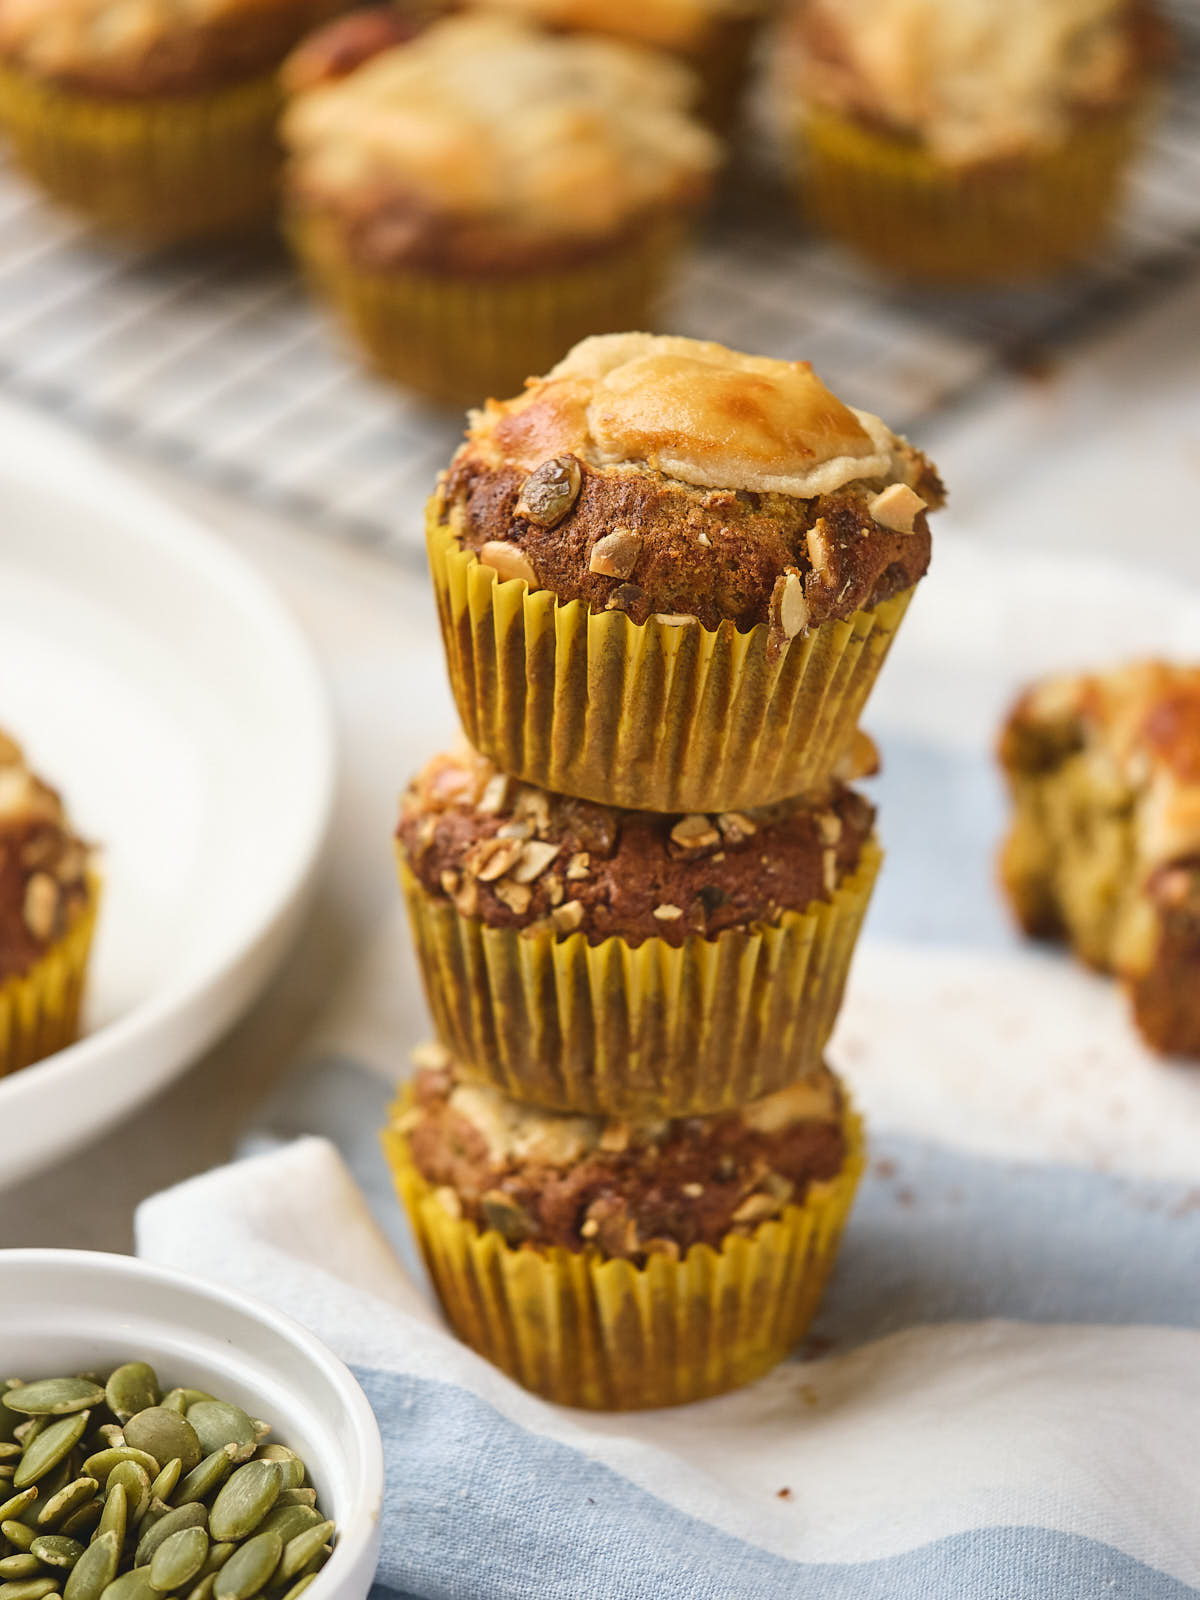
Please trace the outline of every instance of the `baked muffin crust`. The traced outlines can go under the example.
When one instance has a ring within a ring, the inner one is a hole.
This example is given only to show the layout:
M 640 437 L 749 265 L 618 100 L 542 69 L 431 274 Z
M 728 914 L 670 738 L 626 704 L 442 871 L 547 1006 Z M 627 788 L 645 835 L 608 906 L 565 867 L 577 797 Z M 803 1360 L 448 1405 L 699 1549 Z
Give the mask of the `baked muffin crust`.
M 728 19 L 755 15 L 766 9 L 761 0 L 474 0 L 482 8 L 518 14 L 547 27 L 588 31 L 637 41 L 664 50 L 687 52 L 701 48 L 718 24 Z
M 561 938 L 580 931 L 593 944 L 614 936 L 636 946 L 652 936 L 678 946 L 690 935 L 713 937 L 726 929 L 776 923 L 783 912 L 826 900 L 855 869 L 873 827 L 874 809 L 861 795 L 839 783 L 827 795 L 739 812 L 682 816 L 621 810 L 549 793 L 505 776 L 489 761 L 466 746 L 434 758 L 410 785 L 403 802 L 398 837 L 403 854 L 427 893 L 452 900 L 461 914 L 504 928 L 552 927 Z
M 604 38 L 547 35 L 507 16 L 464 15 L 436 22 L 410 43 L 374 54 L 343 76 L 297 92 L 282 122 L 292 203 L 336 218 L 355 259 L 374 267 L 405 264 L 468 272 L 507 271 L 584 259 L 623 241 L 650 217 L 687 212 L 704 196 L 720 155 L 718 141 L 688 114 L 697 90 L 692 72 L 669 57 Z
M 717 1247 L 730 1234 L 749 1234 L 791 1203 L 800 1204 L 812 1183 L 836 1177 L 845 1159 L 842 1092 L 828 1069 L 732 1114 L 637 1124 L 548 1112 L 515 1101 L 488 1087 L 460 1082 L 448 1057 L 436 1046 L 421 1052 L 413 1106 L 399 1114 L 394 1129 L 406 1137 L 415 1163 L 451 1214 L 500 1231 L 510 1244 L 598 1249 L 606 1255 L 641 1262 L 660 1252 L 676 1260 L 697 1242 Z
M 1017 702 L 1001 734 L 1000 755 L 1013 799 L 1013 823 L 1001 857 L 1001 877 L 1023 929 L 1034 936 L 1068 939 L 1083 961 L 1127 980 L 1138 1025 L 1150 1043 L 1165 1051 L 1200 1055 L 1200 670 L 1149 660 L 1106 673 L 1047 679 L 1027 691 Z
M 598 610 L 620 608 L 640 623 L 652 614 L 695 616 L 708 629 L 727 619 L 743 630 L 769 621 L 789 639 L 805 627 L 887 598 L 916 582 L 927 568 L 931 549 L 926 510 L 943 504 L 945 494 L 932 464 L 877 418 L 842 404 L 805 363 L 742 355 L 714 343 L 633 333 L 587 338 L 544 378 L 531 380 L 522 395 L 471 414 L 467 435 L 441 487 L 440 515 L 465 547 L 501 572 Z
M 59 795 L 32 773 L 19 746 L 0 729 L 0 981 L 23 976 L 66 933 L 87 902 L 88 849 L 70 828 Z
M 798 0 L 790 59 L 802 93 L 811 102 L 919 140 L 943 161 L 956 166 L 1006 159 L 1059 143 L 1080 117 L 1129 105 L 1163 52 L 1162 32 L 1145 0 L 1015 0 L 1000 6 L 993 0 Z

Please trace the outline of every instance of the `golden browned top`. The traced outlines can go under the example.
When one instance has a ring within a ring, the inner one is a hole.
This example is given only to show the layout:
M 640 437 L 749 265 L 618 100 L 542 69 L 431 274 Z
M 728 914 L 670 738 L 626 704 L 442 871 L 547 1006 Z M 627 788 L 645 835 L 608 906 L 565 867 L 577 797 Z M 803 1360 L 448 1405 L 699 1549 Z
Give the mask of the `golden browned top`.
M 934 153 L 950 162 L 971 162 L 1018 153 L 1059 141 L 1081 112 L 1125 103 L 1140 82 L 1147 61 L 1146 8 L 1139 0 L 867 0 L 800 0 L 795 38 L 801 88 L 807 99 L 876 120 L 920 137 Z
M 1200 669 L 1153 660 L 1129 664 L 1106 673 L 1049 678 L 1029 689 L 1015 706 L 1002 742 L 1002 758 L 1014 769 L 1029 764 L 1028 733 L 1042 737 L 1045 747 L 1065 754 L 1081 751 L 1095 767 L 1098 782 L 1110 790 L 1114 784 L 1132 795 L 1140 858 L 1148 867 L 1200 854 Z
M 345 77 L 298 94 L 282 120 L 294 185 L 307 195 L 325 197 L 343 209 L 379 207 L 381 196 L 393 196 L 418 214 L 492 219 L 550 238 L 604 238 L 651 208 L 692 201 L 718 163 L 720 144 L 688 114 L 696 84 L 689 70 L 673 59 L 613 40 L 543 33 L 507 16 L 466 15 L 441 21 L 411 42 L 375 55 Z
M 477 6 L 521 15 L 547 26 L 609 34 L 668 50 L 687 51 L 701 45 L 715 22 L 728 17 L 751 15 L 765 9 L 762 0 L 474 0 Z
M 595 336 L 580 343 L 544 378 L 531 380 L 520 397 L 491 403 L 471 417 L 467 447 L 492 466 L 504 464 L 529 472 L 551 457 L 571 455 L 593 467 L 643 466 L 692 486 L 783 494 L 805 499 L 833 492 L 852 482 L 915 485 L 929 464 L 871 414 L 850 409 L 827 389 L 808 364 L 740 354 L 715 343 L 640 333 Z

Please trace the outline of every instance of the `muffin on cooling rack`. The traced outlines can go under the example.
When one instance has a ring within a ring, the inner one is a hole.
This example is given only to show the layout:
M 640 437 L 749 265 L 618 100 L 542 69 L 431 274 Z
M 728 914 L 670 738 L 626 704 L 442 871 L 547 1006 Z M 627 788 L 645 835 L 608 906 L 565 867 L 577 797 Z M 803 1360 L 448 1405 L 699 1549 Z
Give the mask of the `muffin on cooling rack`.
M 631 812 L 555 795 L 508 778 L 466 746 L 431 761 L 405 795 L 397 836 L 399 865 L 427 993 L 439 1037 L 469 1077 L 549 1108 L 629 1117 L 714 1112 L 769 1093 L 819 1068 L 837 1014 L 853 950 L 880 861 L 872 807 L 861 795 L 835 781 L 823 795 L 715 815 Z
M 696 84 L 689 70 L 662 54 L 599 38 L 549 35 L 509 17 L 472 15 L 436 22 L 413 42 L 363 57 L 347 72 L 337 58 L 338 29 L 327 33 L 331 65 L 322 77 L 308 51 L 284 79 L 294 92 L 282 125 L 287 150 L 286 201 L 288 233 L 317 290 L 329 299 L 375 369 L 439 400 L 460 404 L 511 391 L 532 371 L 543 370 L 584 334 L 645 321 L 668 272 L 688 219 L 705 196 L 719 157 L 719 143 L 689 112 Z
M 930 463 L 876 417 L 849 409 L 823 386 L 808 364 L 742 355 L 712 343 L 634 333 L 588 339 L 517 397 L 473 412 L 465 441 L 428 508 L 428 547 L 454 695 L 468 738 L 504 771 L 550 790 L 633 809 L 711 813 L 766 804 L 823 787 L 855 737 L 859 714 L 931 551 L 926 509 L 942 504 L 943 489 Z
M 22 1068 L 70 1044 L 77 1035 L 81 998 L 96 909 L 97 883 L 89 872 L 88 849 L 72 831 L 58 794 L 32 773 L 18 745 L 0 730 L 0 1076 Z
M 1180 667 L 1151 660 L 1100 674 L 1046 679 L 1021 695 L 1003 730 L 999 753 L 1013 799 L 1012 827 L 1001 854 L 1001 878 L 1023 929 L 1034 937 L 1065 938 L 1085 963 L 1121 977 L 1132 1001 L 1134 1020 L 1146 1040 L 1159 1051 L 1200 1056 L 1200 667 Z
M 660 49 L 680 57 L 698 73 L 704 89 L 698 109 L 707 121 L 723 131 L 732 123 L 748 72 L 752 46 L 770 7 L 769 0 L 471 0 L 473 6 L 518 14 L 554 29 L 601 34 Z
M 274 128 L 280 103 L 275 74 L 285 54 L 308 29 L 344 6 L 348 0 L 201 0 L 182 8 L 157 0 L 0 0 L 0 119 L 20 164 L 55 197 L 106 227 L 143 243 L 168 244 L 269 225 L 274 220 L 278 155 Z
M 1164 52 L 1164 36 L 1147 0 L 1013 0 L 999 5 L 957 0 L 793 0 L 777 85 L 796 154 L 804 205 L 815 220 L 889 272 L 909 278 L 966 283 L 998 282 L 1051 272 L 1088 252 L 1110 223 Z
M 458 1335 L 528 1388 L 560 1403 L 605 1410 L 677 1404 L 724 1392 L 761 1376 L 785 1356 L 810 1321 L 833 1260 L 862 1166 L 860 1127 L 838 1082 L 828 1070 L 762 1100 L 717 1117 L 633 1123 L 543 1112 L 461 1079 L 449 1059 L 437 1051 L 397 1106 L 384 1136 L 385 1150 L 447 1317 Z

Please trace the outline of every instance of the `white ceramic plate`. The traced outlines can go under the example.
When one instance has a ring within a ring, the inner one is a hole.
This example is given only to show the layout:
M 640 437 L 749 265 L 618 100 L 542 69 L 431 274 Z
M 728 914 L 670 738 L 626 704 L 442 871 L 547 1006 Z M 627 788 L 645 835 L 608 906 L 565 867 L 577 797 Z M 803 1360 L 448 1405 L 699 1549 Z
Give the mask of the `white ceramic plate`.
M 333 737 L 324 688 L 307 645 L 270 591 L 232 551 L 112 469 L 94 449 L 46 422 L 5 406 L 0 415 L 0 723 L 24 743 L 35 768 L 63 791 L 77 828 L 103 849 L 104 890 L 83 1036 L 75 1046 L 0 1082 L 0 1116 L 22 1132 L 0 1148 L 0 1186 L 60 1158 L 163 1085 L 211 1043 L 255 995 L 281 957 L 303 907 L 327 826 L 334 778 Z

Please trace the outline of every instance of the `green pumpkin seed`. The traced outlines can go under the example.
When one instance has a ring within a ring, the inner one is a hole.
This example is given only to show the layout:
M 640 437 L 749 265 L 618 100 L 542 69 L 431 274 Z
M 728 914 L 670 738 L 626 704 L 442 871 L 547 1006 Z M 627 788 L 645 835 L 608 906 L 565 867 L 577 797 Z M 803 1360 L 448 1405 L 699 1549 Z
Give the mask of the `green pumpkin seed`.
M 165 1502 L 170 1500 L 183 1471 L 181 1458 L 175 1457 L 167 1462 L 151 1484 L 152 1499 L 156 1498 Z
M 250 1600 L 262 1590 L 271 1579 L 282 1556 L 282 1542 L 276 1533 L 261 1533 L 247 1540 L 223 1566 L 216 1575 L 213 1591 L 214 1600 Z
M 30 1416 L 61 1416 L 90 1410 L 104 1401 L 104 1390 L 86 1379 L 72 1378 L 60 1378 L 39 1381 L 6 1391 L 0 1400 L 8 1409 Z
M 123 1428 L 115 1424 L 103 1424 L 96 1431 L 99 1448 L 119 1448 L 126 1443 Z
M 128 1504 L 126 1492 L 122 1483 L 110 1484 L 104 1503 L 103 1511 L 97 1525 L 97 1535 L 112 1531 L 116 1536 L 119 1546 L 123 1546 L 127 1530 L 128 1520 Z
M 312 1573 L 304 1576 L 283 1595 L 282 1600 L 297 1600 L 315 1580 L 316 1574 Z
M 38 1498 L 38 1491 L 35 1487 L 18 1492 L 0 1506 L 0 1525 L 9 1520 L 15 1522 L 19 1520 L 22 1515 Z
M 100 1522 L 104 1503 L 96 1499 L 83 1504 L 60 1523 L 57 1530 L 59 1534 L 71 1537 L 85 1543 Z
M 36 1520 L 39 1527 L 53 1528 L 81 1506 L 91 1501 L 97 1493 L 99 1485 L 96 1479 L 82 1475 L 70 1482 L 46 1501 L 39 1509 Z
M 261 1446 L 257 1453 L 257 1459 L 273 1461 L 279 1470 L 283 1489 L 301 1487 L 306 1483 L 307 1472 L 304 1462 L 297 1454 L 286 1447 L 278 1444 Z
M 198 1526 L 181 1530 L 168 1538 L 155 1552 L 150 1565 L 150 1581 L 156 1590 L 167 1592 L 182 1588 L 193 1581 L 202 1570 L 208 1553 L 209 1537 L 204 1528 Z
M 162 1463 L 167 1463 L 176 1458 L 180 1459 L 183 1471 L 189 1471 L 198 1464 L 203 1454 L 194 1429 L 183 1416 L 162 1406 L 154 1406 L 135 1414 L 123 1425 L 127 1445 L 146 1452 Z
M 98 1600 L 103 1591 L 116 1576 L 120 1555 L 120 1547 L 114 1533 L 110 1531 L 98 1537 L 89 1545 L 68 1576 L 63 1590 L 64 1600 Z
M 225 1482 L 232 1470 L 234 1458 L 229 1454 L 228 1447 L 223 1447 L 213 1451 L 179 1482 L 174 1498 L 176 1505 L 189 1503 L 194 1500 L 206 1500 Z
M 299 1575 L 312 1559 L 317 1556 L 335 1529 L 333 1521 L 324 1521 L 301 1533 L 287 1543 L 284 1549 L 279 1568 L 279 1577 L 287 1580 Z
M 156 1406 L 160 1399 L 160 1389 L 154 1369 L 146 1362 L 133 1361 L 124 1364 L 115 1369 L 108 1379 L 104 1393 L 109 1410 L 122 1423 L 138 1412 Z
M 102 1592 L 101 1600 L 162 1600 L 149 1581 L 149 1567 L 136 1567 L 114 1579 Z
M 186 1600 L 211 1600 L 216 1579 L 216 1573 L 209 1573 L 203 1576 L 200 1580 L 186 1596 Z
M 27 1444 L 14 1477 L 14 1486 L 23 1489 L 43 1478 L 64 1460 L 86 1431 L 89 1413 L 87 1410 L 64 1416 L 45 1427 L 31 1443 Z
M 150 1477 L 142 1466 L 132 1460 L 118 1464 L 109 1475 L 107 1482 L 107 1494 L 110 1498 L 118 1487 L 124 1490 L 126 1500 L 127 1522 L 137 1523 L 149 1507 L 151 1499 Z
M 15 1464 L 11 1460 L 6 1462 L 0 1462 L 0 1480 L 6 1482 L 10 1482 L 15 1472 Z
M 240 1541 L 253 1532 L 276 1503 L 280 1493 L 279 1475 L 274 1462 L 251 1461 L 237 1468 L 218 1493 L 209 1518 L 210 1532 L 215 1539 Z
M 45 1416 L 36 1416 L 17 1424 L 13 1431 L 13 1438 L 22 1445 L 23 1449 L 29 1445 L 47 1425 L 50 1419 Z
M 0 1461 L 12 1461 L 18 1458 L 22 1452 L 22 1446 L 15 1441 L 0 1441 Z
M 316 1502 L 316 1490 L 310 1487 L 304 1488 L 292 1488 L 282 1489 L 277 1499 L 276 1503 L 282 1506 L 299 1505 L 314 1507 Z
M 0 1531 L 8 1542 L 16 1547 L 18 1551 L 28 1551 L 35 1536 L 34 1531 L 21 1522 L 14 1520 L 0 1521 Z
M 126 1445 L 96 1452 L 86 1458 L 82 1465 L 82 1471 L 87 1475 L 97 1478 L 102 1484 L 106 1484 L 109 1476 L 118 1465 L 130 1461 L 140 1467 L 147 1477 L 147 1485 L 156 1477 L 161 1469 L 158 1461 L 148 1452 Z
M 161 1402 L 163 1406 L 185 1416 L 191 1405 L 204 1401 L 212 1400 L 214 1397 L 203 1391 L 191 1388 L 175 1388 L 168 1393 Z
M 0 1580 L 11 1581 L 37 1576 L 42 1565 L 36 1555 L 24 1552 L 7 1556 L 0 1560 Z
M 322 1520 L 315 1510 L 304 1506 L 294 1505 L 274 1508 L 260 1525 L 259 1531 L 263 1532 L 270 1531 L 279 1533 L 285 1544 L 302 1532 L 316 1525 Z
M 83 1554 L 85 1546 L 74 1539 L 56 1534 L 38 1536 L 33 1542 L 30 1553 L 44 1564 L 52 1567 L 71 1569 Z
M 187 1528 L 202 1526 L 208 1521 L 208 1513 L 205 1507 L 197 1502 L 168 1511 L 151 1524 L 141 1535 L 135 1551 L 135 1565 L 139 1566 L 149 1564 L 158 1548 L 173 1534 Z
M 58 1580 L 46 1578 L 42 1579 L 16 1580 L 0 1584 L 0 1600 L 43 1600 L 50 1595 L 55 1595 L 60 1592 Z
M 259 1437 L 254 1420 L 244 1411 L 235 1405 L 215 1400 L 204 1400 L 191 1405 L 186 1414 L 187 1421 L 195 1430 L 205 1455 L 227 1446 L 235 1446 L 237 1453 L 232 1457 L 237 1462 L 248 1461 L 257 1447 Z

